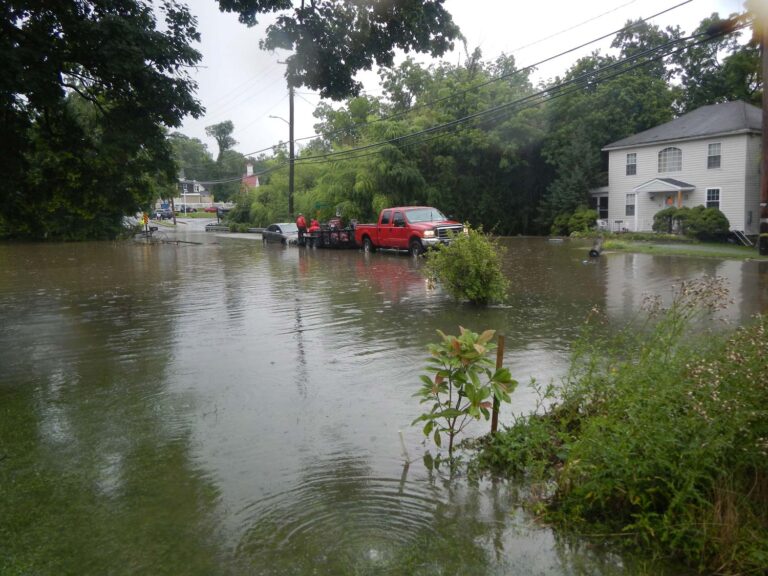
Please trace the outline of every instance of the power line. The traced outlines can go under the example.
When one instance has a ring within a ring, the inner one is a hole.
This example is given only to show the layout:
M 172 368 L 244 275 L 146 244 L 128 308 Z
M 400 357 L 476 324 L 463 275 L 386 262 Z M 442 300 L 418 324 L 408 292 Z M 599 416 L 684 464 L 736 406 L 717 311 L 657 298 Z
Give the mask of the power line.
M 520 99 L 498 105 L 494 107 L 415 132 L 398 137 L 353 148 L 351 151 L 368 149 L 403 140 L 415 136 L 432 132 L 449 126 L 467 121 L 532 99 L 557 89 L 589 78 L 602 71 L 620 66 L 673 45 L 697 37 L 693 36 L 685 38 L 676 39 L 654 48 L 643 51 L 632 56 L 605 66 L 595 71 L 587 72 L 575 78 L 524 97 Z M 318 157 L 339 156 L 349 154 L 350 150 L 330 152 Z
M 687 49 L 726 34 L 725 32 L 713 36 L 705 32 L 674 40 L 595 70 L 523 98 L 509 102 L 448 122 L 395 138 L 343 151 L 297 159 L 296 163 L 320 163 L 329 161 L 354 159 L 377 153 L 380 151 L 363 154 L 353 154 L 359 151 L 368 150 L 390 144 L 398 143 L 402 145 L 409 145 L 414 143 L 404 143 L 405 139 L 413 138 L 447 128 L 451 128 L 476 119 L 506 111 L 522 104 L 528 104 L 520 109 L 529 108 L 563 95 L 580 90 L 591 82 L 596 83 L 605 81 Z M 612 74 L 598 79 L 599 75 L 610 69 L 620 67 L 678 43 L 702 37 L 706 37 L 696 42 L 690 42 L 679 48 L 636 63 L 628 68 L 621 68 Z M 739 30 L 749 25 L 748 22 L 732 30 Z M 562 88 L 572 86 L 567 92 Z M 445 136 L 440 134 L 434 137 Z
M 238 96 L 238 92 L 242 93 L 241 89 L 262 76 L 266 75 L 270 72 L 277 68 L 276 64 L 272 61 L 271 66 L 264 68 L 248 79 L 238 85 L 227 93 L 218 98 L 216 98 L 211 101 L 211 105 L 218 105 L 234 97 Z
M 514 76 L 519 75 L 526 71 L 531 71 L 539 66 L 612 36 L 632 29 L 647 21 L 688 4 L 694 0 L 685 0 L 680 3 L 615 31 L 608 33 L 582 44 L 541 60 L 535 63 L 477 84 L 466 89 L 455 92 L 447 96 L 412 106 L 407 110 L 376 119 L 368 122 L 362 122 L 354 124 L 348 129 L 389 120 L 406 115 L 416 110 L 427 107 L 458 97 L 486 86 Z M 319 135 L 297 138 L 297 141 L 319 138 Z M 339 132 L 331 132 L 331 135 Z
M 450 95 L 413 106 L 407 110 L 372 120 L 353 124 L 345 129 L 356 128 L 385 121 L 404 116 L 416 110 L 434 105 L 468 93 L 488 85 L 536 68 L 541 65 L 619 33 L 630 30 L 648 21 L 692 2 L 694 0 L 684 0 L 684 1 L 647 17 L 640 19 L 632 24 L 601 36 L 577 46 L 564 51 L 517 70 L 491 79 L 461 91 L 455 92 Z M 275 144 L 243 155 L 250 156 L 271 150 L 281 144 Z M 296 142 L 320 138 L 322 135 L 314 135 L 294 139 Z M 343 130 L 337 130 L 328 135 L 335 135 Z
M 624 4 L 590 18 L 579 23 L 556 32 L 550 35 L 527 44 L 521 46 L 511 50 L 512 54 L 551 39 L 580 27 L 619 10 L 636 2 L 638 0 L 631 0 Z

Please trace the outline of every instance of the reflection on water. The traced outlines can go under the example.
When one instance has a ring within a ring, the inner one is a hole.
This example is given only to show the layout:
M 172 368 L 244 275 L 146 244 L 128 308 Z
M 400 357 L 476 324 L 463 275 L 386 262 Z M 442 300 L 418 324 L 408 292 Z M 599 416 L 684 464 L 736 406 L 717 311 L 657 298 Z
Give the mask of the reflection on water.
M 439 289 L 429 288 L 420 273 L 421 261 L 397 255 L 266 247 L 252 239 L 188 232 L 199 245 L 71 244 L 0 245 L 0 573 L 79 574 L 632 574 L 626 559 L 595 553 L 590 543 L 565 541 L 516 510 L 516 485 L 491 481 L 475 486 L 423 468 L 420 431 L 408 426 L 420 409 L 412 397 L 434 330 L 497 328 L 506 334 L 506 361 L 518 379 L 547 381 L 565 372 L 569 345 L 592 306 L 604 307 L 615 325 L 635 315 L 646 293 L 669 295 L 674 281 L 707 274 L 727 276 L 734 301 L 724 316 L 737 323 L 768 307 L 768 264 L 623 254 L 588 261 L 585 246 L 532 239 L 509 239 L 505 270 L 512 282 L 509 303 L 482 309 L 453 302 Z M 522 385 L 501 420 L 534 407 L 534 394 Z M 406 464 L 400 443 L 401 430 L 412 463 Z

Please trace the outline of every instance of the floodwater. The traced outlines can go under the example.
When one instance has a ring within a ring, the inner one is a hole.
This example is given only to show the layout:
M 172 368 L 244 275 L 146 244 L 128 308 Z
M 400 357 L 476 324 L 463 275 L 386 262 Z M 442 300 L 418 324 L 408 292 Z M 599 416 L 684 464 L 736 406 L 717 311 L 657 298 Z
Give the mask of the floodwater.
M 591 307 L 601 307 L 616 326 L 635 315 L 646 294 L 668 295 L 675 280 L 706 275 L 726 276 L 734 301 L 723 316 L 735 324 L 768 307 L 768 263 L 608 253 L 595 262 L 586 262 L 586 246 L 568 242 L 556 244 L 540 239 L 508 239 L 505 266 L 512 285 L 508 305 L 483 309 L 455 303 L 439 289 L 430 288 L 420 274 L 421 262 L 405 256 L 264 246 L 252 237 L 209 234 L 193 229 L 175 235 L 188 244 L 111 243 L 0 245 L 0 574 L 306 575 L 449 574 L 620 575 L 642 573 L 644 564 L 597 550 L 595 542 L 570 540 L 538 524 L 517 507 L 518 486 L 504 481 L 481 481 L 478 485 L 425 466 L 421 432 L 410 425 L 420 408 L 415 397 L 428 343 L 435 340 L 435 329 L 455 334 L 461 324 L 478 332 L 491 327 L 506 333 L 506 362 L 521 385 L 500 421 L 535 407 L 536 396 L 525 382 L 554 380 L 566 370 L 569 346 Z M 488 429 L 485 422 L 469 432 L 476 436 Z

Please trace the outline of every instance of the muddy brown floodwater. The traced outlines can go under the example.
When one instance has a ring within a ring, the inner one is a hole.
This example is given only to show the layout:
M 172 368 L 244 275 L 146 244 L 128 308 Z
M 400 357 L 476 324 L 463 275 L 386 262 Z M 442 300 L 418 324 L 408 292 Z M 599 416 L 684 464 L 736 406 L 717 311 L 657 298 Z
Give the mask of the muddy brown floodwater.
M 438 329 L 455 334 L 460 324 L 477 331 L 492 327 L 506 333 L 506 363 L 519 381 L 557 379 L 567 367 L 569 347 L 591 307 L 604 308 L 615 327 L 635 315 L 646 294 L 669 295 L 674 281 L 706 275 L 726 276 L 734 300 L 723 316 L 735 324 L 768 307 L 768 263 L 609 253 L 595 261 L 586 261 L 587 246 L 536 239 L 506 239 L 505 268 L 512 284 L 508 304 L 484 309 L 458 304 L 424 282 L 420 261 L 401 255 L 285 248 L 241 237 L 190 230 L 175 235 L 194 244 L 86 243 L 82 244 L 0 244 L 0 574 L 294 575 L 451 574 L 623 575 L 639 573 L 642 563 L 596 550 L 593 542 L 569 540 L 537 524 L 516 506 L 519 486 L 503 481 L 483 481 L 476 485 L 424 468 L 421 432 L 409 424 L 420 411 L 415 397 L 428 344 Z M 501 416 L 501 423 L 535 406 L 535 393 L 522 384 Z M 487 430 L 485 423 L 469 432 L 475 436 Z

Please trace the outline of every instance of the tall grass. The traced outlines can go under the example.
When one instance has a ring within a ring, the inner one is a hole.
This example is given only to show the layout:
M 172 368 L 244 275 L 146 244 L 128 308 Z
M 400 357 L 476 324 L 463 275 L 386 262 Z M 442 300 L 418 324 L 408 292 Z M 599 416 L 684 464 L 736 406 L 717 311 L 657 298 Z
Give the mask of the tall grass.
M 503 433 L 487 440 L 477 459 L 478 466 L 510 474 L 526 474 L 533 485 L 546 486 L 535 505 L 545 519 L 583 532 L 618 535 L 617 540 L 658 557 L 674 558 L 706 573 L 764 573 L 768 562 L 768 320 L 765 316 L 727 335 L 693 334 L 697 319 L 716 308 L 726 298 L 719 282 L 698 281 L 682 284 L 670 308 L 662 310 L 657 301 L 651 302 L 644 321 L 609 337 L 599 336 L 592 319 L 576 348 L 571 369 L 560 390 L 553 387 L 540 391 L 551 404 L 538 414 L 520 418 Z

